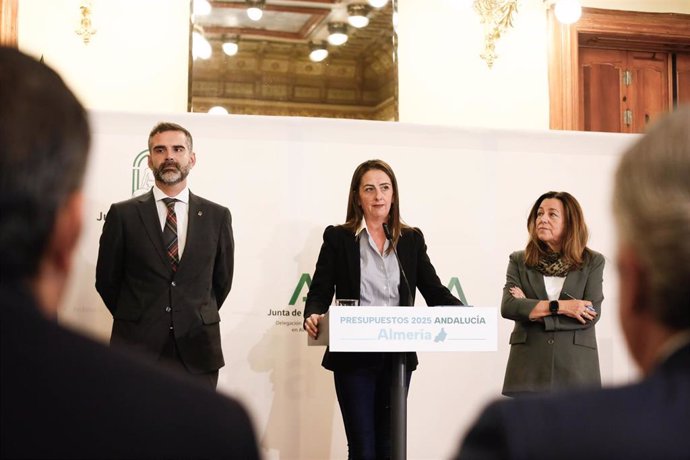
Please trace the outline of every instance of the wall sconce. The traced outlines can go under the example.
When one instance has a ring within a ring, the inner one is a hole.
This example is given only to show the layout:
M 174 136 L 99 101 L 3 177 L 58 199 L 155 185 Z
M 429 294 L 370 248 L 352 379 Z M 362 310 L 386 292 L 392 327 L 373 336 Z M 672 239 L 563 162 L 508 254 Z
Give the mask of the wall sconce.
M 326 41 L 319 41 L 317 42 L 311 42 L 309 46 L 310 46 L 310 50 L 309 59 L 314 62 L 320 62 L 327 58 L 329 54 L 327 47 Z
M 248 7 L 246 13 L 249 18 L 254 21 L 258 21 L 262 18 L 263 14 L 263 9 L 265 5 L 265 0 L 246 0 Z
M 92 26 L 91 14 L 92 8 L 92 1 L 90 0 L 81 1 L 80 8 L 81 15 L 80 20 L 80 25 L 75 31 L 76 34 L 82 37 L 84 44 L 88 44 L 90 41 L 92 36 L 96 34 L 97 30 Z
M 347 31 L 347 24 L 343 22 L 332 22 L 328 24 L 328 43 L 335 46 L 339 46 L 347 42 L 348 38 Z
M 366 27 L 369 23 L 368 13 L 370 12 L 370 6 L 366 4 L 362 3 L 355 3 L 348 5 L 347 9 L 348 15 L 348 23 L 353 27 L 358 28 L 362 28 Z
M 209 59 L 212 54 L 212 48 L 209 42 L 204 36 L 203 30 L 199 25 L 195 25 L 193 30 L 192 37 L 192 53 L 193 59 Z
M 224 53 L 228 56 L 232 56 L 236 55 L 239 49 L 239 36 L 234 35 L 227 37 L 223 37 L 222 49 Z
M 495 43 L 508 28 L 512 27 L 513 16 L 517 12 L 518 0 L 474 0 L 473 5 L 475 11 L 479 14 L 481 23 L 484 25 L 485 37 L 485 48 L 480 57 L 485 60 L 489 68 L 492 68 L 494 62 L 497 57 L 495 50 Z
M 388 2 L 388 0 L 367 0 L 370 6 L 374 8 L 381 8 L 385 6 Z
M 579 0 L 559 0 L 555 3 L 554 13 L 559 22 L 567 25 L 572 24 L 578 21 L 582 13 L 582 8 Z

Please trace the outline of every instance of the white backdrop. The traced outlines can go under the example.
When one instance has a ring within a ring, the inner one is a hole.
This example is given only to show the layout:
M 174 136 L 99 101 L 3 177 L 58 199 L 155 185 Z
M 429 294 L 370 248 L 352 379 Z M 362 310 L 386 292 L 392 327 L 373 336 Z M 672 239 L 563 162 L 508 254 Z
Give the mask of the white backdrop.
M 85 228 L 68 297 L 61 312 L 61 321 L 104 340 L 109 338 L 111 319 L 94 288 L 94 273 L 103 216 L 111 203 L 129 198 L 135 190 L 151 185 L 143 157 L 149 130 L 157 121 L 176 121 L 191 130 L 198 161 L 189 178 L 192 192 L 227 206 L 232 211 L 236 245 L 234 288 L 221 310 L 223 347 L 227 364 L 220 372 L 219 391 L 239 397 L 251 411 L 266 459 L 313 459 L 346 458 L 346 442 L 330 372 L 320 367 L 322 349 L 306 346 L 306 337 L 300 326 L 306 285 L 299 283 L 313 273 L 324 227 L 344 221 L 349 183 L 354 168 L 365 159 L 380 158 L 391 164 L 399 181 L 402 218 L 425 232 L 430 257 L 445 285 L 456 277 L 470 305 L 499 307 L 509 253 L 526 245 L 526 218 L 534 199 L 547 190 L 569 190 L 581 203 L 591 232 L 590 246 L 606 255 L 602 317 L 596 329 L 604 384 L 622 383 L 635 376 L 617 325 L 617 278 L 614 265 L 614 232 L 610 209 L 611 178 L 620 153 L 635 137 L 630 135 L 470 129 L 364 121 L 267 117 L 215 116 L 203 114 L 133 114 L 92 112 L 94 143 L 85 186 L 87 194 Z M 410 388 L 408 422 L 408 455 L 410 459 L 435 459 L 449 457 L 478 411 L 487 401 L 500 395 L 512 321 L 499 319 L 498 352 L 470 353 L 422 353 Z M 417 307 L 425 305 L 422 296 L 417 295 Z

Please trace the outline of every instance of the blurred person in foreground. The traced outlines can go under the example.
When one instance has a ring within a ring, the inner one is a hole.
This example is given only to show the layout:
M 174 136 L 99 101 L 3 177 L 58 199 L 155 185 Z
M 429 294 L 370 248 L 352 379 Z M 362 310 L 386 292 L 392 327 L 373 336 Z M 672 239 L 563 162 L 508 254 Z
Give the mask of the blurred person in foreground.
M 89 127 L 85 110 L 53 70 L 13 49 L 0 47 L 0 458 L 258 458 L 258 449 L 249 417 L 241 405 L 183 377 L 158 371 L 123 354 L 62 328 L 57 322 L 57 312 L 71 270 L 83 219 L 83 179 L 90 143 Z
M 458 456 L 463 459 L 667 459 L 686 459 L 690 458 L 690 349 L 690 182 L 690 108 L 685 108 L 665 117 L 623 155 L 615 177 L 613 204 L 618 236 L 617 264 L 619 275 L 619 318 L 630 353 L 644 376 L 638 383 L 600 390 L 581 390 L 554 395 L 495 402 L 484 411 L 466 436 Z
M 394 172 L 388 164 L 380 160 L 369 160 L 359 165 L 354 171 L 351 182 L 345 223 L 337 226 L 328 226 L 324 232 L 322 245 L 305 305 L 304 316 L 304 329 L 315 339 L 319 332 L 319 322 L 329 308 L 335 292 L 336 299 L 356 299 L 361 306 L 413 306 L 415 293 L 418 287 L 428 306 L 449 305 L 463 305 L 441 282 L 428 256 L 424 236 L 420 230 L 404 224 L 401 218 L 399 189 Z M 391 457 L 391 407 L 390 403 L 393 359 L 394 353 L 370 352 L 331 352 L 327 348 L 321 365 L 333 372 L 336 392 L 347 437 L 349 459 L 383 459 Z M 411 373 L 416 369 L 418 362 L 416 353 L 407 353 L 405 357 L 407 368 L 405 379 L 406 392 L 409 388 Z M 398 263 L 393 249 L 396 246 L 402 267 Z M 403 269 L 409 283 L 409 291 L 404 281 Z M 390 241 L 383 226 L 389 227 Z
M 512 396 L 587 386 L 601 386 L 595 327 L 600 315 L 603 298 L 603 272 L 605 261 L 603 256 L 587 247 L 588 231 L 581 206 L 570 193 L 550 191 L 541 195 L 533 205 L 527 220 L 529 239 L 525 250 L 515 252 L 510 255 L 501 307 L 502 316 L 515 322 L 509 341 L 511 345 L 502 394 Z

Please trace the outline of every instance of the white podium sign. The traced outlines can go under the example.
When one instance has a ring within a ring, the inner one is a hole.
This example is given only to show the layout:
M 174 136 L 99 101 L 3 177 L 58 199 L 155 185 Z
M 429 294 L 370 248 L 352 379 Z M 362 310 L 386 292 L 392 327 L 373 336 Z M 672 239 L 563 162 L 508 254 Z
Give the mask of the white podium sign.
M 392 307 L 369 306 L 365 307 L 342 307 L 332 306 L 329 310 L 329 346 L 331 351 L 365 352 L 370 351 L 398 352 L 413 351 L 497 351 L 497 308 L 493 307 Z

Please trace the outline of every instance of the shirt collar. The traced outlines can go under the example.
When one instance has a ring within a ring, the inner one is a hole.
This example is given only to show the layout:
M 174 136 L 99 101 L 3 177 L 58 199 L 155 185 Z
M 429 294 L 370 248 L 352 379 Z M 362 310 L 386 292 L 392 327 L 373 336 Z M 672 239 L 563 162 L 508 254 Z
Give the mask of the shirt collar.
M 366 223 L 363 217 L 362 220 L 360 222 L 359 227 L 355 233 L 355 237 L 358 238 L 362 232 L 363 231 L 367 231 L 368 234 L 368 232 L 366 227 Z
M 355 236 L 357 239 L 362 232 L 362 231 L 366 231 L 368 235 L 369 234 L 368 229 L 366 225 L 366 222 L 364 218 L 363 217 L 356 232 L 355 231 Z
M 355 234 L 355 239 L 360 239 L 363 233 L 367 235 L 367 237 L 370 237 L 370 234 L 366 225 L 366 222 L 363 217 L 360 223 L 359 227 Z M 384 244 L 384 253 L 388 250 L 390 243 L 390 241 L 386 239 L 385 243 Z M 372 240 L 370 243 L 373 247 L 374 244 Z
M 171 197 L 188 205 L 189 199 L 189 190 L 186 186 L 176 197 Z M 153 187 L 153 194 L 156 201 L 160 201 L 163 199 L 169 197 L 155 185 Z

